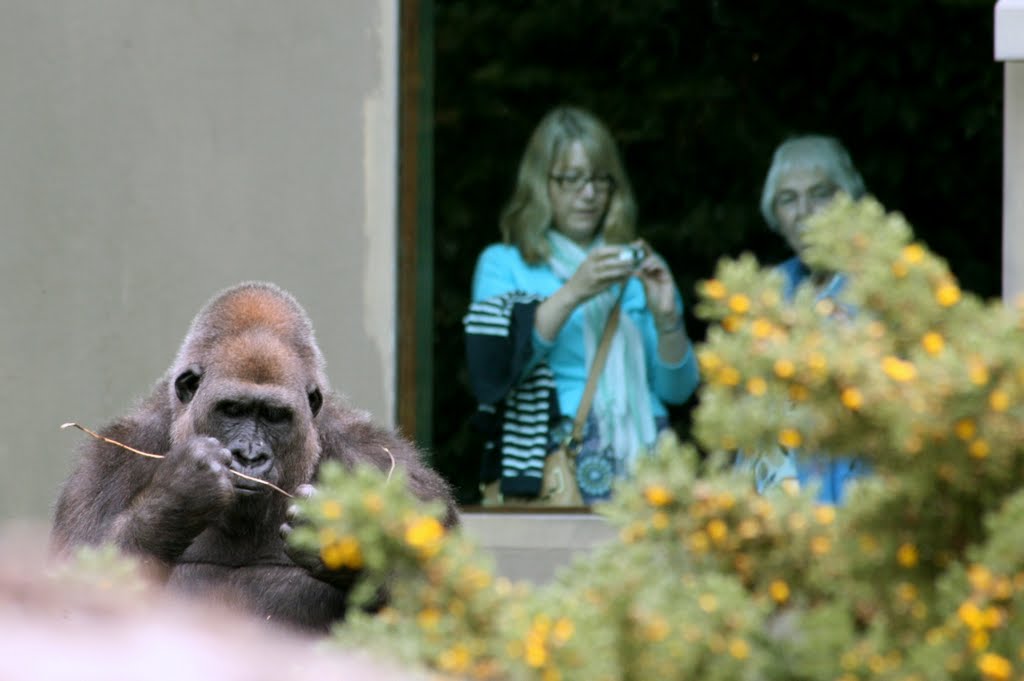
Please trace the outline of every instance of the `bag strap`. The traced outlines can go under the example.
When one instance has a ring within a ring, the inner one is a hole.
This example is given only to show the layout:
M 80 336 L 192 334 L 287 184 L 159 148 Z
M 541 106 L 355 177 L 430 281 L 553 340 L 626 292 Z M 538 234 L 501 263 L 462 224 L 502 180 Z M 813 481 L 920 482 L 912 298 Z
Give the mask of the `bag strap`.
M 607 357 L 613 337 L 617 328 L 621 311 L 621 304 L 626 288 L 624 283 L 616 300 L 610 311 L 606 321 L 601 339 L 595 353 L 586 384 L 574 421 L 568 448 L 571 453 L 577 451 L 582 441 L 583 432 L 596 390 L 599 378 Z

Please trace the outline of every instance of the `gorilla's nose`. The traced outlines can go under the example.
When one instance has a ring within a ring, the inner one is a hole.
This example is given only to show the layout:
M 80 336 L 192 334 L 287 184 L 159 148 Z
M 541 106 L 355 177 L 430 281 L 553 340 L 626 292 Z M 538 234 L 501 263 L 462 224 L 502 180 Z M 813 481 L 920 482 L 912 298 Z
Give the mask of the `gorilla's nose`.
M 242 466 L 246 472 L 256 475 L 266 472 L 271 467 L 272 461 L 271 450 L 263 441 L 235 441 L 229 448 L 234 460 Z

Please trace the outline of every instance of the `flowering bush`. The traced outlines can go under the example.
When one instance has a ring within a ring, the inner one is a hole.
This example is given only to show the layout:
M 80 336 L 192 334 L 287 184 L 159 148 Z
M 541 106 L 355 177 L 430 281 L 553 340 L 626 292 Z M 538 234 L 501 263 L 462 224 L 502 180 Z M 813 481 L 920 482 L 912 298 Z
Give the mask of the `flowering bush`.
M 388 607 L 376 615 L 355 612 L 334 634 L 342 645 L 383 648 L 387 654 L 457 677 L 484 679 L 901 679 L 1024 679 L 1024 491 L 1018 489 L 1024 467 L 1024 345 L 1020 315 L 998 302 L 984 303 L 962 292 L 945 264 L 913 239 L 908 224 L 870 199 L 857 203 L 841 198 L 809 228 L 807 260 L 819 268 L 850 275 L 842 300 L 816 300 L 810 288 L 799 289 L 792 305 L 782 300 L 779 275 L 748 257 L 721 263 L 713 279 L 701 283 L 699 313 L 716 323 L 697 352 L 705 381 L 693 431 L 710 457 L 702 467 L 695 447 L 667 439 L 599 511 L 620 528 L 619 539 L 575 563 L 551 584 L 535 588 L 495 577 L 492 563 L 465 535 L 442 529 L 439 508 L 421 507 L 404 497 L 400 478 L 385 482 L 377 473 L 326 470 L 319 495 L 303 503 L 309 524 L 295 540 L 319 551 L 327 564 L 365 570 L 367 597 L 387 578 L 392 585 Z M 728 465 L 734 451 L 765 451 L 777 446 L 858 455 L 869 462 L 874 474 L 858 483 L 842 509 L 816 505 L 811 490 L 754 495 L 751 482 Z

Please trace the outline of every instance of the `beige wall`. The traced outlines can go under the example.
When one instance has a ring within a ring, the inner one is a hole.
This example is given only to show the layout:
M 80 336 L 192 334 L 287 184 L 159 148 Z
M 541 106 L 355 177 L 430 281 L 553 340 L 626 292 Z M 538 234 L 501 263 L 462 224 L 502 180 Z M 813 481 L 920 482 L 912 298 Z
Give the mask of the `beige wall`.
M 293 292 L 312 315 L 334 385 L 387 424 L 393 421 L 395 280 L 395 200 L 398 0 L 45 0 L 6 0 L 0 7 L 0 356 L 0 518 L 45 518 L 82 434 L 57 428 L 69 419 L 96 426 L 123 410 L 165 371 L 194 312 L 218 289 L 246 279 L 271 279 Z

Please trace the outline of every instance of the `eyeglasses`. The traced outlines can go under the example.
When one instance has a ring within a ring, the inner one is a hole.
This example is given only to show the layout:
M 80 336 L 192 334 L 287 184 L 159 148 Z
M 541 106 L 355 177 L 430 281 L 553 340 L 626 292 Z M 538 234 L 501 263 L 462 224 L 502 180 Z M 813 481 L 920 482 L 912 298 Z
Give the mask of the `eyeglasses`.
M 581 191 L 588 183 L 592 185 L 596 194 L 605 194 L 613 190 L 616 185 L 614 178 L 607 174 L 599 175 L 588 175 L 576 172 L 562 174 L 551 174 L 550 179 L 557 183 L 561 190 L 577 192 Z
M 807 202 L 813 209 L 819 208 L 832 199 L 838 188 L 830 183 L 820 183 L 812 186 L 804 192 L 800 192 L 789 189 L 780 191 L 773 202 L 776 209 L 784 209 L 796 207 L 802 196 Z

